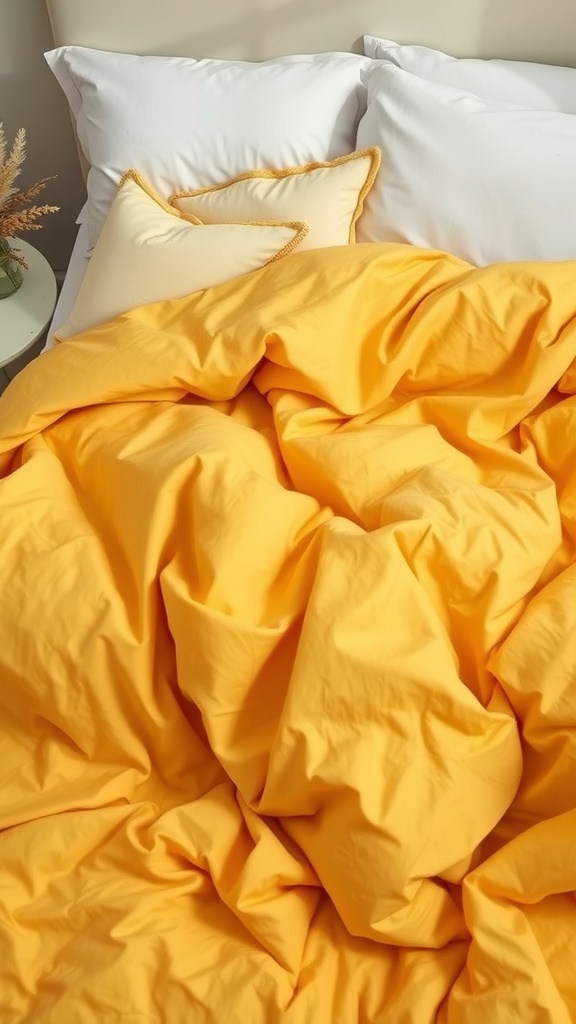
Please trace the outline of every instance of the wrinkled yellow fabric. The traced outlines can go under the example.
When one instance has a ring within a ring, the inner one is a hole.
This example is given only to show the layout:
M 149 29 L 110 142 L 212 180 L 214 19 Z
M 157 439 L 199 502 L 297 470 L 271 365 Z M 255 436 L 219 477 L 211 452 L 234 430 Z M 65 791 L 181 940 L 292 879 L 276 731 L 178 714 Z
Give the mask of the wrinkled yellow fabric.
M 0 401 L 0 977 L 1 1022 L 301 1024 L 568 1024 L 576 1019 L 576 562 L 576 264 L 514 264 L 478 269 L 438 253 L 390 244 L 298 253 L 247 277 L 182 300 L 145 306 L 47 352 L 19 375 Z

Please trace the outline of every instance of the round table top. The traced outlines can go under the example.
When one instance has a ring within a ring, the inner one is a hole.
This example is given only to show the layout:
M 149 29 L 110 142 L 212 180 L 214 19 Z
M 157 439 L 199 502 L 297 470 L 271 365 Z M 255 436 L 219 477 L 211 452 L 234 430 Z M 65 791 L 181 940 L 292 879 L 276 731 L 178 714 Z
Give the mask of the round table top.
M 38 340 L 49 325 L 56 304 L 57 288 L 54 272 L 43 255 L 29 243 L 19 238 L 13 240 L 13 247 L 20 250 L 30 269 L 22 271 L 23 283 L 17 291 L 8 297 L 0 298 L 0 367 L 7 365 L 22 354 Z

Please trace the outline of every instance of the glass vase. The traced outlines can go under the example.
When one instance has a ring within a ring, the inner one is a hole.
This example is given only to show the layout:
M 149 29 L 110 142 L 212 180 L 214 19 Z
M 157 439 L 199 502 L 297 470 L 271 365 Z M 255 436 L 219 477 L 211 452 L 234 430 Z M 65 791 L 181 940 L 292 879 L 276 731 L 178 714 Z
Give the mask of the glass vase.
M 6 238 L 0 237 L 0 299 L 7 297 L 16 292 L 22 283 L 22 271 L 20 265 L 14 260 L 12 250 L 8 241 Z

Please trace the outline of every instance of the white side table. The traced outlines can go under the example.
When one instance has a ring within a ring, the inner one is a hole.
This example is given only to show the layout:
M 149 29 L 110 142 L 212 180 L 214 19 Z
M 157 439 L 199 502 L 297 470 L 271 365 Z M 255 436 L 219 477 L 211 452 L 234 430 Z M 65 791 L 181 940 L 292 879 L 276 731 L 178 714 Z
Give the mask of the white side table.
M 26 355 L 32 347 L 44 334 L 50 322 L 55 307 L 57 295 L 56 279 L 53 271 L 45 257 L 29 243 L 19 238 L 14 240 L 14 247 L 20 250 L 30 269 L 22 271 L 23 282 L 19 289 L 10 296 L 0 299 L 0 393 L 12 377 L 20 370 L 27 360 Z

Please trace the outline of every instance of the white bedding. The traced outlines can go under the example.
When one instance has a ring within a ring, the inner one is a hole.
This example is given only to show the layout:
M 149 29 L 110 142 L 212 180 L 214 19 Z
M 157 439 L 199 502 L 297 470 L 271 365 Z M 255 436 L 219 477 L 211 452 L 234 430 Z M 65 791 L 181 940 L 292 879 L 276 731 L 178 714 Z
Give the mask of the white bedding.
M 48 333 L 44 350 L 53 347 L 52 339 L 55 332 L 67 319 L 72 309 L 90 258 L 86 255 L 88 247 L 88 230 L 86 222 L 80 224 L 78 232 L 71 256 L 65 279 L 60 292 Z

